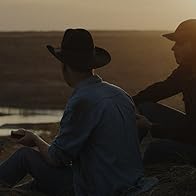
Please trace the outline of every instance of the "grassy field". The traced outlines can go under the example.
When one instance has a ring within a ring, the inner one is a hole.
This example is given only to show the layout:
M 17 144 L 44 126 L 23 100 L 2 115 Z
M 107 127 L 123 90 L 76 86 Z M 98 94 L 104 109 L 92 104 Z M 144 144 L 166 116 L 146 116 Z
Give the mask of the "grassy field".
M 63 108 L 69 95 L 70 95 L 72 90 L 64 84 L 61 73 L 61 67 L 58 61 L 47 52 L 45 45 L 50 44 L 55 46 L 59 46 L 63 32 L 12 32 L 8 33 L 0 33 L 0 87 L 1 91 L 0 102 L 0 106 L 9 106 L 33 108 Z M 173 43 L 160 36 L 165 32 L 153 31 L 96 31 L 92 32 L 96 45 L 106 48 L 112 54 L 112 60 L 109 65 L 96 71 L 106 80 L 122 87 L 132 95 L 136 93 L 148 85 L 156 81 L 166 78 L 171 71 L 177 66 L 172 53 L 170 50 Z M 166 103 L 179 109 L 183 109 L 183 105 L 181 101 L 181 97 L 177 96 L 166 101 Z

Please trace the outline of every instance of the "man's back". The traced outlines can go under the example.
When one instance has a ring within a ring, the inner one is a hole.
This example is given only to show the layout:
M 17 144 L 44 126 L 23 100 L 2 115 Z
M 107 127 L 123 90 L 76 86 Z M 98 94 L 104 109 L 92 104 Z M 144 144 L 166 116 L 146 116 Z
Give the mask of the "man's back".
M 65 138 L 63 143 L 68 143 L 64 149 L 67 152 L 72 156 L 75 187 L 76 195 L 90 195 L 94 196 L 111 195 L 115 192 L 124 190 L 134 184 L 143 174 L 143 168 L 139 150 L 134 106 L 130 97 L 121 89 L 115 86 L 105 82 L 102 82 L 100 78 L 95 76 L 88 79 L 78 86 L 69 101 L 66 108 L 65 114 L 61 122 L 61 131 Z M 71 127 L 71 131 L 64 130 L 69 126 Z M 73 141 L 69 139 L 72 137 Z
M 183 93 L 183 100 L 185 104 L 185 110 L 188 118 L 192 119 L 192 122 L 194 122 L 196 115 L 196 90 L 194 87 L 196 79 L 196 75 L 192 70 L 190 66 L 184 65 L 179 65 L 166 80 L 155 83 L 149 86 L 145 89 L 141 91 L 136 95 L 133 98 L 136 104 L 138 104 L 146 102 L 156 102 L 166 98 L 170 97 L 179 93 Z

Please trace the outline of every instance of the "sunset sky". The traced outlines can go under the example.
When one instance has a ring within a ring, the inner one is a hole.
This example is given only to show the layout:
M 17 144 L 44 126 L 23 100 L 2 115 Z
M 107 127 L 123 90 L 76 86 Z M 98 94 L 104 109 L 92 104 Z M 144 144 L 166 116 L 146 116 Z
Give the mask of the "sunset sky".
M 182 21 L 191 18 L 196 18 L 196 0 L 0 0 L 0 31 L 8 31 L 17 30 L 21 31 L 26 30 L 63 30 L 68 27 L 81 27 L 89 29 L 108 30 L 125 30 L 123 29 L 132 30 L 173 30 Z

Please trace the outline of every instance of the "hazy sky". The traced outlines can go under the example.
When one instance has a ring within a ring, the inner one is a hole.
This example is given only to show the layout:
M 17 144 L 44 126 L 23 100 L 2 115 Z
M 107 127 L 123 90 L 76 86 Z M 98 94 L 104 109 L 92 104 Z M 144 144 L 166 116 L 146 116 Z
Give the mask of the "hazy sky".
M 146 30 L 152 29 L 157 30 L 172 30 L 182 21 L 191 18 L 196 18 L 196 0 L 0 0 L 0 31 L 15 30 L 63 30 L 68 27 L 83 27 L 89 29 L 99 29 L 103 30 L 112 29 L 123 29 Z

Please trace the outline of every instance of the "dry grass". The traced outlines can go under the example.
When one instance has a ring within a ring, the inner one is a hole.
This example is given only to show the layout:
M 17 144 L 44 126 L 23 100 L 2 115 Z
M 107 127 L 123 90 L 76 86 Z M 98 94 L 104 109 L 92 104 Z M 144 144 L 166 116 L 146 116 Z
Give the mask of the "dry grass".
M 140 195 L 142 196 L 195 196 L 196 194 L 196 185 L 195 187 L 196 181 L 196 168 L 192 166 L 188 165 L 175 165 L 167 164 L 169 165 L 162 164 L 158 164 L 160 165 L 154 165 L 145 169 L 149 176 L 150 175 L 156 176 L 158 177 L 160 181 L 158 185 L 151 191 L 147 193 L 143 194 Z

